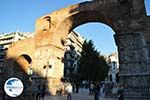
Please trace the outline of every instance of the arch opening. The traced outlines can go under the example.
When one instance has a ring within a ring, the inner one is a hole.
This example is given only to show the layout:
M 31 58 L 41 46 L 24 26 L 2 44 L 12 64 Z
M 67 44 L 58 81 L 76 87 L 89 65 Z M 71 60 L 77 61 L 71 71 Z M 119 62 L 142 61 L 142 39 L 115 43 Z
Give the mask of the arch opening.
M 30 56 L 26 54 L 23 54 L 18 57 L 17 58 L 14 63 L 15 67 L 18 69 L 20 69 L 27 73 L 28 73 L 29 66 L 30 68 L 31 66 L 32 60 Z
M 88 22 L 88 23 L 80 25 L 71 30 L 72 31 L 69 35 L 73 32 L 73 36 L 74 34 L 77 39 L 78 37 L 80 42 L 82 39 L 82 36 L 87 37 L 83 39 L 83 40 L 86 39 L 94 41 L 95 50 L 96 48 L 100 53 L 99 57 L 100 56 L 102 56 L 106 57 L 111 54 L 117 52 L 117 50 L 114 43 L 115 43 L 113 36 L 115 33 L 108 25 L 97 22 Z M 72 50 L 71 48 L 66 50 L 64 57 L 65 58 L 64 69 L 64 74 L 65 78 L 66 78 L 71 81 L 75 82 L 79 79 L 76 78 L 77 76 L 79 73 L 78 74 L 79 65 L 80 61 L 79 63 L 80 56 L 81 58 L 82 47 L 80 47 L 80 43 L 72 41 L 70 45 L 72 46 L 72 45 L 74 46 L 74 50 Z M 78 59 L 72 62 L 69 61 L 70 57 L 69 55 L 71 55 L 70 53 L 72 52 L 75 51 L 76 55 L 78 55 Z M 118 72 L 116 71 L 115 75 L 109 74 L 108 76 L 108 80 L 111 81 L 117 82 L 117 81 L 116 77 L 115 77 Z M 117 67 L 119 66 L 115 66 L 115 69 L 119 68 Z M 112 69 L 113 66 L 110 66 L 110 69 Z M 98 72 L 94 72 L 98 74 L 100 73 Z M 113 80 L 111 79 L 113 76 Z M 76 66 L 73 65 L 76 64 Z M 75 78 L 71 78 L 74 77 L 76 77 Z M 109 49 L 111 50 L 106 50 Z M 66 56 L 68 55 L 69 57 Z M 117 64 L 119 63 L 118 61 Z M 96 42 L 96 46 L 95 44 Z M 116 54 L 115 56 L 117 56 Z M 83 76 L 82 74 L 81 76 Z M 71 66 L 73 67 L 70 67 Z
M 101 54 L 108 55 L 113 52 L 117 52 L 117 49 L 113 35 L 115 34 L 115 33 L 112 28 L 105 24 L 98 22 L 92 22 L 88 23 L 85 24 L 81 25 L 80 25 L 72 30 L 78 33 L 82 35 L 80 36 L 82 36 L 87 39 L 93 40 L 94 43 L 96 47 L 101 53 Z
M 22 56 L 27 60 L 30 65 L 32 61 L 32 59 L 30 58 L 31 57 L 25 54 L 22 54 L 24 55 L 20 55 Z
M 108 41 L 108 37 L 110 38 L 109 40 L 113 40 L 107 44 L 109 45 L 112 44 L 114 45 L 113 46 L 114 50 L 110 51 L 109 52 L 112 53 L 116 51 L 117 51 L 114 44 L 112 43 L 116 43 L 115 42 L 113 38 L 113 36 L 117 30 L 115 30 L 114 26 L 113 28 L 114 23 L 113 25 L 114 20 L 106 14 L 100 11 L 92 11 L 88 10 L 90 11 L 83 11 L 71 14 L 71 15 L 66 18 L 58 25 L 56 29 L 56 34 L 58 35 L 59 33 L 60 37 L 60 40 L 63 38 L 63 39 L 67 37 L 69 33 L 72 33 L 70 32 L 74 31 L 76 32 L 78 27 L 87 25 L 93 23 L 97 24 L 97 26 L 95 29 L 94 27 L 90 30 L 96 30 L 95 32 L 90 32 L 91 35 L 93 33 L 94 35 L 94 36 L 89 35 L 89 36 L 91 40 L 91 36 L 92 37 L 98 38 L 97 39 L 97 41 L 102 40 L 102 41 L 100 42 L 105 43 L 104 40 L 107 42 Z M 70 61 L 67 58 L 68 57 L 65 57 L 66 59 L 64 65 L 64 71 L 66 75 L 66 77 L 69 76 L 68 77 L 72 76 L 74 77 L 77 75 L 74 75 L 76 72 L 76 68 L 79 66 L 75 67 L 73 65 L 75 65 L 71 62 L 72 63 L 67 62 L 67 60 Z M 104 32 L 100 32 L 102 31 L 104 27 L 108 29 L 110 33 L 107 33 L 106 31 L 103 33 Z M 100 33 L 106 34 L 108 35 L 104 37 L 102 36 L 97 36 L 98 34 L 99 33 Z M 89 32 L 87 31 L 89 30 L 85 29 L 85 36 L 86 34 L 87 33 Z M 76 78 L 71 78 L 69 79 L 76 79 L 74 80 L 70 80 L 73 81 L 77 81 Z M 100 46 L 98 49 L 105 48 L 101 46 Z M 70 71 L 68 71 L 70 66 L 72 66 L 74 67 L 70 68 Z M 99 28 L 102 24 L 103 28 Z M 84 32 L 77 31 L 82 34 Z M 101 39 L 100 39 L 97 37 L 102 37 Z M 59 41 L 61 44 L 63 44 L 61 43 L 63 42 Z M 107 46 L 108 45 L 103 45 L 103 46 Z M 69 75 L 70 74 L 74 74 L 73 75 Z M 97 50 L 100 51 L 101 53 L 101 50 Z M 107 53 L 107 54 L 108 55 L 110 53 Z M 98 44 L 99 43 L 95 44 L 98 45 Z M 90 26 L 92 26 L 91 24 Z M 105 51 L 104 49 L 103 51 Z M 75 61 L 74 63 L 76 63 Z M 95 34 L 94 33 L 97 33 Z M 71 49 L 70 50 L 71 52 Z M 103 52 L 102 53 L 103 55 Z M 69 56 L 69 53 L 68 54 Z
M 147 16 L 150 16 L 150 1 L 148 0 L 144 0 L 145 7 Z

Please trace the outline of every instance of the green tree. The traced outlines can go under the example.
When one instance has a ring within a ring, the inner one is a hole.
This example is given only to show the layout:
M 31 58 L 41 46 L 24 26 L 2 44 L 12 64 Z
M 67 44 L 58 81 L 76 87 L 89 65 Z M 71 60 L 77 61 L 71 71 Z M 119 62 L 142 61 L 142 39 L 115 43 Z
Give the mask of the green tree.
M 96 81 L 104 80 L 107 75 L 108 71 L 108 69 L 109 69 L 104 56 L 100 55 L 100 52 L 97 51 L 97 48 L 96 50 L 94 44 L 92 40 L 86 41 L 88 40 L 85 40 L 83 45 L 81 55 L 79 67 L 79 73 L 81 77 L 82 78 L 87 80 L 91 80 Z

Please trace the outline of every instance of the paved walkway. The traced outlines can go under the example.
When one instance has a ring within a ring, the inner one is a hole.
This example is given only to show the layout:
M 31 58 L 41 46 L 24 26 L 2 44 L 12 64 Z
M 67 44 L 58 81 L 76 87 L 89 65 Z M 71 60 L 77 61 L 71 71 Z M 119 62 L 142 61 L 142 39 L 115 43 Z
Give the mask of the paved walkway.
M 87 89 L 80 89 L 79 93 L 73 93 L 73 95 L 72 95 L 72 100 L 94 100 L 94 96 L 93 95 L 90 95 L 88 94 L 88 90 Z M 44 100 L 67 100 L 67 96 L 65 95 L 65 96 L 58 96 L 57 94 L 56 96 L 50 96 L 50 95 L 46 95 L 46 96 Z M 114 98 L 104 98 L 101 95 L 99 100 L 118 100 Z M 14 97 L 12 100 L 16 100 Z M 6 100 L 11 100 L 11 99 L 6 99 Z M 0 96 L 0 100 L 2 100 Z M 28 100 L 28 99 L 24 99 L 24 100 Z M 17 99 L 18 100 L 18 99 Z
M 72 98 L 72 100 L 94 100 L 94 99 L 93 95 L 89 95 L 87 90 L 86 89 L 82 89 L 82 91 L 81 89 L 79 93 L 73 93 Z M 47 95 L 45 99 L 46 100 L 67 100 L 67 96 L 53 96 Z M 98 100 L 116 100 L 118 99 L 110 98 L 106 98 L 100 97 L 100 99 Z

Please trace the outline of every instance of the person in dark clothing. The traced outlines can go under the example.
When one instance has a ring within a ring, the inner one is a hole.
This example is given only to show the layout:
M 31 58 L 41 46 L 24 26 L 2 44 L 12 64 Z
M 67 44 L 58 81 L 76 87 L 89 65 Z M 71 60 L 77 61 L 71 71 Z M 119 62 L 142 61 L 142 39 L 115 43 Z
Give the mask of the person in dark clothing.
M 92 81 L 89 85 L 89 94 L 93 95 L 94 91 L 94 83 Z
M 118 99 L 119 100 L 124 100 L 124 92 L 123 87 L 120 87 L 119 91 L 118 89 L 118 96 L 119 94 Z
M 4 89 L 3 87 L 2 94 L 2 100 L 6 100 L 5 99 L 6 94 Z
M 41 100 L 44 100 L 45 95 L 46 91 L 45 85 L 43 85 L 41 89 Z
M 38 85 L 36 92 L 37 92 L 36 95 L 36 100 L 40 100 L 41 96 L 41 85 Z
M 80 92 L 79 91 L 80 84 L 78 83 L 76 83 L 76 93 Z
M 100 88 L 100 86 L 98 82 L 96 84 L 95 82 L 94 89 L 94 100 L 99 100 Z

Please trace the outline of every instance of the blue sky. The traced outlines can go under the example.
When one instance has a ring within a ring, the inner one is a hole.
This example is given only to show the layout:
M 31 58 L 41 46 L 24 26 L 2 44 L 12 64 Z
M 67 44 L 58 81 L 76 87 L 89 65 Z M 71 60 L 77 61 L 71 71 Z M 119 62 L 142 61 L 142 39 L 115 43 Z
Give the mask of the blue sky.
M 40 17 L 46 14 L 48 14 L 54 11 L 67 6 L 81 2 L 85 1 L 87 0 L 0 0 L 0 24 L 0 33 L 5 32 L 10 32 L 19 31 L 17 30 L 24 32 L 34 32 L 35 25 L 35 21 Z M 94 42 L 97 48 L 104 54 L 108 54 L 114 51 L 116 51 L 116 48 L 113 36 L 114 33 L 112 29 L 109 27 L 103 24 L 97 23 L 88 23 L 75 28 L 75 32 L 76 30 L 78 32 L 86 38 L 94 40 Z M 146 2 L 148 12 L 147 12 L 150 16 L 150 0 L 146 0 L 145 2 Z

